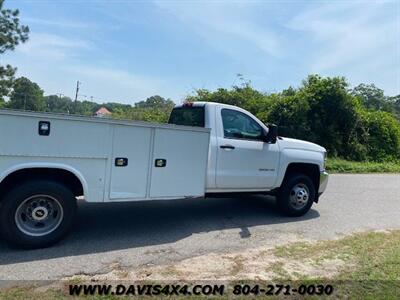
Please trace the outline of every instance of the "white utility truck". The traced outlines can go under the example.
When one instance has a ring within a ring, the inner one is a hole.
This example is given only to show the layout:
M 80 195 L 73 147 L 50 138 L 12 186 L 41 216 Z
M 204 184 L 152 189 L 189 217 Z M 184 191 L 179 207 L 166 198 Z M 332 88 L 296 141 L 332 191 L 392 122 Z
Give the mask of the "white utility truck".
M 81 197 L 88 202 L 138 201 L 193 198 L 222 196 L 238 193 L 263 193 L 277 196 L 277 204 L 283 213 L 290 216 L 301 216 L 307 212 L 327 186 L 328 175 L 325 171 L 326 149 L 313 143 L 277 136 L 277 126 L 266 126 L 254 116 L 241 108 L 224 104 L 205 102 L 193 102 L 175 107 L 170 115 L 169 124 L 158 124 L 117 120 L 102 118 L 2 110 L 0 114 L 0 228 L 2 237 L 12 245 L 24 248 L 37 248 L 49 246 L 61 239 L 71 226 L 77 209 L 77 198 Z

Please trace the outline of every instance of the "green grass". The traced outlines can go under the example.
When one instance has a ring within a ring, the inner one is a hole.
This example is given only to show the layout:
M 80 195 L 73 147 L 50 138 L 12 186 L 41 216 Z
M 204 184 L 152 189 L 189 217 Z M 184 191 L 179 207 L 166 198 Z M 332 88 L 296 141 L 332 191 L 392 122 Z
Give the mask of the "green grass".
M 49 290 L 45 292 L 36 292 L 34 286 L 27 287 L 20 287 L 4 288 L 0 290 L 0 299 L 5 300 L 23 300 L 27 299 L 38 300 L 64 299 L 65 297 L 61 291 Z
M 326 168 L 328 172 L 333 173 L 400 173 L 400 161 L 394 162 L 357 162 L 336 158 L 328 158 L 327 164 Z
M 337 296 L 341 298 L 360 299 L 400 299 L 400 230 L 388 233 L 376 232 L 372 232 L 353 235 L 339 240 L 334 240 L 319 242 L 314 244 L 310 244 L 302 242 L 275 248 L 275 255 L 281 258 L 285 258 L 299 260 L 313 260 L 317 265 L 320 260 L 337 258 L 345 262 L 339 273 L 332 278 L 303 278 L 308 283 L 319 282 L 332 284 L 337 292 Z

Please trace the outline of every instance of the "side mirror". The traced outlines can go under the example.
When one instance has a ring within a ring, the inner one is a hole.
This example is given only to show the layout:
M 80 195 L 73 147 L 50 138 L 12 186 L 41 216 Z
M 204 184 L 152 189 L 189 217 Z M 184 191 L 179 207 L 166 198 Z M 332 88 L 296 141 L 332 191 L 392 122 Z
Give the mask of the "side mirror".
M 278 129 L 277 125 L 273 124 L 272 124 L 268 126 L 268 132 L 265 137 L 265 142 L 268 143 L 272 144 L 276 143 L 278 134 Z

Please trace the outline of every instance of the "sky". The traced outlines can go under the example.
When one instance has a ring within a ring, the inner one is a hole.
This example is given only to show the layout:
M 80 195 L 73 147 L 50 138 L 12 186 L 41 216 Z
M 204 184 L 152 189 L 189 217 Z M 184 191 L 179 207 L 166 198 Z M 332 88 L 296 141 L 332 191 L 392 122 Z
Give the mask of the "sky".
M 360 83 L 373 83 L 391 96 L 400 94 L 400 1 L 118 1 L 60 0 L 56 1 L 36 0 L 6 0 L 4 6 L 8 8 L 19 8 L 21 23 L 30 27 L 30 40 L 1 57 L 1 64 L 8 63 L 18 68 L 17 76 L 24 76 L 39 84 L 46 95 L 59 93 L 74 98 L 77 79 L 81 82 L 78 100 L 93 100 L 97 102 L 118 102 L 131 104 L 157 94 L 179 103 L 196 89 L 203 88 L 214 90 L 221 87 L 227 88 L 240 83 L 237 74 L 241 74 L 257 89 L 268 93 L 277 92 L 290 86 L 298 87 L 308 74 L 319 74 L 325 76 L 345 76 L 352 87 Z

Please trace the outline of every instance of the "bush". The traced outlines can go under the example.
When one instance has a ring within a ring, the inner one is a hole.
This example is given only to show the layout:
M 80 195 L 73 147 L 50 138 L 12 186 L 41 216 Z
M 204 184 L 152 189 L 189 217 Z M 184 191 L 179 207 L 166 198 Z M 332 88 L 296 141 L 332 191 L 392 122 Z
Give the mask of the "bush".
M 396 160 L 400 159 L 400 127 L 398 121 L 390 114 L 386 112 L 376 111 L 366 111 L 362 114 L 366 133 L 363 137 L 364 139 L 361 143 L 365 144 L 367 149 L 367 158 L 371 160 L 379 161 Z
M 326 148 L 334 156 L 349 156 L 353 159 L 363 159 L 361 152 L 365 152 L 365 149 L 359 144 L 357 136 L 359 132 L 362 132 L 359 127 L 361 124 L 361 117 L 360 113 L 361 107 L 359 100 L 355 97 L 351 96 L 346 90 L 347 84 L 344 78 L 322 78 L 316 75 L 311 75 L 307 80 L 303 82 L 303 86 L 295 93 L 289 96 L 284 96 L 273 106 L 268 116 L 269 120 L 279 125 L 280 134 L 292 137 L 306 140 L 320 144 Z
M 358 162 L 346 160 L 335 158 L 329 158 L 328 156 L 327 164 L 326 168 L 329 173 L 400 173 L 400 161 L 386 162 L 374 162 L 368 161 Z
M 363 103 L 365 102 L 359 94 L 360 87 L 353 94 L 349 91 L 347 81 L 342 77 L 322 77 L 318 75 L 310 75 L 298 89 L 290 88 L 282 92 L 268 95 L 259 92 L 251 87 L 250 82 L 246 82 L 240 86 L 233 86 L 231 90 L 222 88 L 214 92 L 203 89 L 197 90 L 196 94 L 188 97 L 189 101 L 211 101 L 239 106 L 250 111 L 265 123 L 276 123 L 279 127 L 279 135 L 306 140 L 322 145 L 328 150 L 330 157 L 340 157 L 356 161 L 369 161 L 400 160 L 400 124 L 390 113 L 368 109 Z M 363 94 L 373 94 L 370 88 Z
M 292 96 L 277 98 L 277 101 L 273 104 L 269 113 L 267 116 L 267 120 L 271 123 L 277 124 L 279 127 L 279 135 L 291 137 L 301 139 L 310 139 L 310 125 L 308 121 L 308 116 L 310 109 L 309 102 L 305 99 L 296 95 Z

